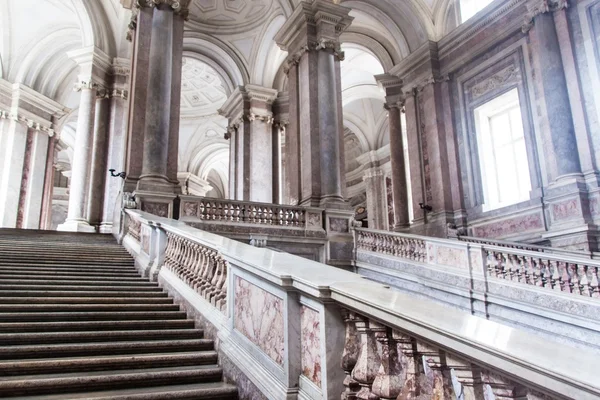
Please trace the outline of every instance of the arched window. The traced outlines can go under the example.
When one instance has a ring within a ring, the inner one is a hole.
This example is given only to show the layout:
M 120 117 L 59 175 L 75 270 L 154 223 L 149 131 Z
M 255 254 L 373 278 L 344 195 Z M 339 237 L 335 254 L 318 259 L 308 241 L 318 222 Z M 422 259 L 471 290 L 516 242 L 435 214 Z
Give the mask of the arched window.
M 497 97 L 474 110 L 484 199 L 483 210 L 487 211 L 507 206 L 530 199 L 531 183 L 528 159 L 518 92 L 517 88 L 506 93 Z
M 463 23 L 472 17 L 484 8 L 494 0 L 460 0 L 459 5 L 460 3 L 460 19 L 461 23 Z

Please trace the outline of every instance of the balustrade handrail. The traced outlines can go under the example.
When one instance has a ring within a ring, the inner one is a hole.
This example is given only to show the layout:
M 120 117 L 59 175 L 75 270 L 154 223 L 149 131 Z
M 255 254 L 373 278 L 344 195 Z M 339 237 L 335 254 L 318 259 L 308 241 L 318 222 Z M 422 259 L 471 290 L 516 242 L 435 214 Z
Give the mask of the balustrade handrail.
M 542 340 L 537 336 L 423 299 L 418 298 L 392 290 L 385 286 L 365 279 L 353 273 L 288 254 L 255 247 L 193 228 L 183 223 L 155 216 L 136 210 L 124 210 L 127 214 L 136 219 L 140 218 L 170 233 L 181 237 L 218 254 L 226 262 L 260 279 L 283 288 L 287 288 L 326 302 L 334 301 L 338 306 L 359 315 L 356 325 L 362 340 L 372 340 L 363 335 L 370 335 L 369 322 L 359 322 L 367 319 L 372 321 L 372 325 L 381 324 L 459 356 L 476 365 L 493 371 L 534 389 L 552 393 L 562 398 L 575 398 L 581 400 L 594 399 L 600 397 L 600 385 L 594 368 L 597 362 L 597 355 L 548 340 Z M 360 347 L 360 351 L 377 351 L 362 342 L 367 348 Z M 360 382 L 358 372 L 351 376 Z M 368 358 L 365 354 L 358 362 L 363 362 Z
M 587 258 L 596 259 L 599 257 L 599 253 L 577 250 L 571 250 L 545 246 L 501 240 L 490 239 L 459 235 L 457 238 L 460 241 L 472 243 L 517 249 L 521 250 L 536 251 L 552 254 L 556 254 Z

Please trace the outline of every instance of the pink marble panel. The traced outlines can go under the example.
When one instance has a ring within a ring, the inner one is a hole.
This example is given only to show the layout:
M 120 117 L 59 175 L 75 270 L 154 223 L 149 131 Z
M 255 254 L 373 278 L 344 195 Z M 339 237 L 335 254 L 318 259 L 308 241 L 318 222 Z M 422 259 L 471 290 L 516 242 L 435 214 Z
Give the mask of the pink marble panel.
M 573 217 L 580 216 L 581 212 L 578 199 L 572 199 L 565 202 L 554 204 L 552 204 L 552 212 L 553 220 L 557 221 L 567 219 Z
M 146 254 L 149 254 L 150 247 L 150 243 L 151 229 L 148 225 L 143 225 L 141 229 L 141 236 L 140 240 L 141 246 L 143 250 Z
M 274 361 L 279 365 L 283 365 L 284 353 L 284 331 L 283 308 L 283 299 L 276 296 L 237 276 L 235 280 L 234 327 L 262 350 Z
M 475 227 L 474 230 L 474 236 L 485 238 L 497 238 L 514 234 L 526 232 L 543 230 L 544 226 L 541 214 L 539 213 L 532 214 L 506 219 L 492 223 Z
M 302 306 L 301 311 L 301 346 L 302 354 L 301 358 L 302 374 L 318 386 L 321 387 L 321 356 L 320 317 L 318 312 L 306 306 Z
M 466 251 L 467 250 L 454 248 L 443 246 L 438 245 L 436 253 L 436 260 L 437 264 L 447 266 L 459 268 L 468 268 L 467 254 Z

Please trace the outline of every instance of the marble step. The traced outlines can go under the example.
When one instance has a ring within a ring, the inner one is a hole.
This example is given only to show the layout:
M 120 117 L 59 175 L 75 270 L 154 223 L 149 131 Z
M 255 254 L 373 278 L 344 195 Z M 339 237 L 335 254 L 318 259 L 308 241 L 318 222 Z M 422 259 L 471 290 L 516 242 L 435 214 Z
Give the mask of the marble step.
M 41 258 L 44 256 L 34 257 L 29 256 L 27 257 L 18 257 L 12 256 L 10 257 L 2 257 L 1 260 L 2 264 L 42 265 L 46 265 L 50 266 L 61 265 L 75 265 L 84 268 L 87 266 L 105 266 L 103 265 L 119 267 L 119 266 L 130 267 L 134 265 L 134 260 L 116 260 L 108 258 L 104 261 L 100 258 L 95 257 L 87 259 L 74 257 L 71 259 L 64 257 L 57 259 Z
M 106 370 L 113 371 L 127 369 L 139 369 L 155 367 L 182 366 L 216 364 L 218 356 L 216 351 L 186 352 L 150 353 L 131 355 L 120 355 L 72 357 L 16 360 L 0 361 L 0 376 L 13 376 L 39 374 L 48 374 L 56 371 L 67 372 L 99 371 Z
M 139 305 L 148 304 L 173 304 L 173 299 L 169 297 L 121 297 L 65 297 L 0 297 L 0 304 L 47 304 L 51 305 L 68 304 L 73 304 L 77 305 L 82 304 L 135 304 Z
M 54 321 L 56 322 L 65 321 L 111 321 L 134 320 L 159 320 L 182 319 L 187 318 L 187 314 L 182 311 L 124 311 L 94 312 L 50 312 L 0 312 L 0 322 L 47 322 Z
M 18 289 L 9 290 L 5 288 L 0 288 L 0 297 L 98 297 L 103 298 L 118 297 L 133 297 L 137 298 L 148 297 L 168 297 L 167 293 L 160 291 L 139 291 L 111 290 L 100 290 L 98 289 L 92 290 L 89 287 L 79 290 L 59 288 L 60 290 L 29 289 L 29 290 Z
M 62 357 L 85 356 L 112 355 L 138 354 L 149 353 L 194 351 L 213 350 L 213 344 L 212 340 L 206 339 L 186 339 L 184 340 L 129 341 L 117 342 L 77 343 L 73 344 L 51 344 L 6 346 L 0 347 L 0 360 L 16 360 L 47 357 Z
M 0 285 L 0 290 L 3 291 L 81 291 L 89 291 L 120 292 L 124 291 L 149 292 L 162 292 L 161 288 L 157 286 L 149 286 L 149 287 L 130 285 L 114 286 L 106 284 L 102 285 L 76 284 L 52 284 L 51 282 L 47 282 L 47 284 L 29 284 L 25 282 L 21 284 L 4 284 Z
M 67 373 L 0 378 L 0 397 L 20 395 L 34 395 L 76 392 L 84 390 L 89 392 L 107 390 L 160 386 L 167 384 L 172 385 L 221 381 L 222 375 L 222 369 L 215 365 L 199 365 L 201 366 L 167 367 L 138 370 L 103 371 L 79 373 Z
M 97 392 L 84 392 L 80 393 L 52 395 L 8 397 L 9 400 L 233 400 L 237 399 L 237 388 L 232 385 L 219 382 L 213 383 L 206 383 L 183 385 L 164 386 L 149 388 L 140 388 L 116 390 Z
M 34 271 L 35 272 L 27 271 L 6 271 L 0 270 L 0 279 L 7 280 L 41 279 L 46 281 L 67 280 L 78 280 L 82 279 L 89 280 L 102 280 L 107 283 L 110 282 L 148 282 L 148 280 L 141 277 L 137 274 L 115 276 L 111 274 L 107 274 L 95 273 L 95 274 L 76 272 L 56 272 L 52 274 Z
M 158 284 L 155 282 L 150 282 L 147 280 L 121 281 L 123 280 L 112 281 L 108 281 L 102 277 L 98 279 L 92 279 L 88 277 L 75 277 L 70 279 L 65 277 L 58 279 L 41 279 L 33 276 L 19 279 L 7 279 L 0 276 L 0 288 L 15 285 L 43 285 L 66 286 L 70 286 L 74 285 L 81 286 L 107 286 L 109 283 L 112 287 L 117 288 L 122 286 L 142 288 L 157 288 Z
M 67 332 L 90 331 L 130 330 L 165 329 L 189 329 L 194 328 L 194 321 L 189 319 L 151 320 L 147 320 L 103 321 L 66 321 L 38 322 L 0 323 L 0 333 L 49 332 Z
M 26 274 L 35 273 L 72 273 L 76 275 L 87 274 L 106 274 L 111 276 L 124 275 L 135 276 L 139 277 L 139 274 L 133 266 L 118 267 L 110 266 L 104 266 L 92 267 L 88 266 L 84 267 L 70 266 L 38 266 L 18 264 L 10 265 L 4 264 L 0 260 L 0 272 L 5 273 L 17 272 Z
M 180 306 L 173 304 L 3 304 L 0 300 L 0 316 L 3 313 L 64 313 L 75 312 L 79 313 L 84 312 L 166 312 L 180 311 Z
M 110 331 L 72 332 L 42 332 L 20 333 L 0 333 L 0 345 L 27 345 L 42 344 L 75 343 L 102 342 L 115 341 L 147 340 L 149 341 L 175 339 L 173 340 L 194 339 L 198 339 L 203 337 L 203 330 L 199 329 L 159 329 L 153 330 L 134 331 L 130 330 Z

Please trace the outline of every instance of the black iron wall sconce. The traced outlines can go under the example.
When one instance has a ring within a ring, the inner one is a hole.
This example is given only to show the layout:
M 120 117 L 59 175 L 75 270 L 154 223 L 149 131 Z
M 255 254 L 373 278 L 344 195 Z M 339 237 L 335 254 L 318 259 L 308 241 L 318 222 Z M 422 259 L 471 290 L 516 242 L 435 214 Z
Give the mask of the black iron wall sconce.
M 423 203 L 419 203 L 420 209 L 421 209 L 427 212 L 431 212 L 433 210 L 432 206 Z
M 115 173 L 116 170 L 114 169 L 109 169 L 109 173 L 110 172 L 112 177 L 119 177 L 123 179 L 127 178 L 126 177 L 126 173 L 125 172 Z

